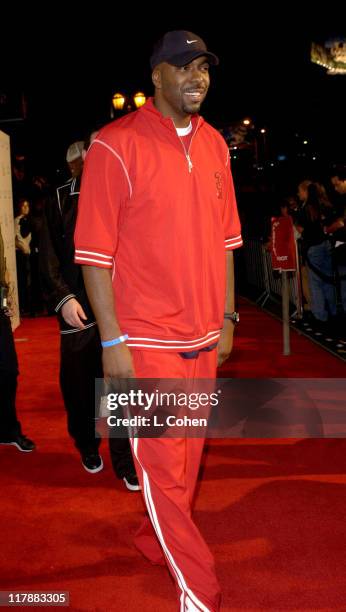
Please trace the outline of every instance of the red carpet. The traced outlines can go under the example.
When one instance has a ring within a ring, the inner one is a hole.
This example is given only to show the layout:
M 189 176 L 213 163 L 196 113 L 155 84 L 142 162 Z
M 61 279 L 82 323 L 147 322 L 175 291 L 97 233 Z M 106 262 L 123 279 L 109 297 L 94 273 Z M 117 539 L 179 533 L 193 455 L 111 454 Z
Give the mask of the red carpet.
M 1 506 L 0 589 L 24 591 L 70 591 L 70 611 L 159 610 L 163 612 L 176 610 L 175 591 L 166 569 L 149 565 L 133 548 L 131 538 L 143 511 L 140 495 L 127 492 L 112 474 L 105 441 L 101 447 L 105 465 L 104 471 L 94 475 L 85 472 L 66 432 L 64 412 L 58 389 L 58 335 L 54 318 L 25 320 L 16 333 L 21 372 L 18 399 L 18 413 L 26 434 L 36 441 L 38 450 L 30 454 L 19 453 L 14 447 L 0 447 L 2 501 Z M 214 554 L 223 591 L 223 609 L 241 612 L 301 610 L 307 611 L 346 610 L 345 510 L 346 506 L 346 443 L 342 440 L 213 440 L 208 446 L 195 511 L 195 518 Z M 241 303 L 242 322 L 237 331 L 232 360 L 222 369 L 222 376 L 249 377 L 345 377 L 345 364 L 302 337 L 292 333 L 292 357 L 281 356 L 281 324 L 247 303 Z

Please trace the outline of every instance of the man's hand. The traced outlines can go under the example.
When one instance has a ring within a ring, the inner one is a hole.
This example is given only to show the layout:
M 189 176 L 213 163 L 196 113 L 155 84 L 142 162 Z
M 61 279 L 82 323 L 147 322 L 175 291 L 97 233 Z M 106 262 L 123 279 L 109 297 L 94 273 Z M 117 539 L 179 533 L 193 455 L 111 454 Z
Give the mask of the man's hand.
M 102 358 L 104 378 L 106 384 L 123 391 L 127 391 L 127 386 L 126 381 L 121 382 L 123 379 L 134 378 L 135 374 L 132 357 L 129 349 L 125 343 L 121 343 L 113 346 L 104 348 Z
M 72 298 L 63 305 L 61 309 L 61 313 L 66 323 L 73 327 L 76 327 L 84 330 L 85 326 L 82 320 L 87 320 L 87 316 L 86 316 L 82 307 L 78 301 L 74 298 Z
M 234 324 L 231 320 L 225 319 L 223 329 L 222 329 L 217 349 L 218 359 L 218 368 L 227 360 L 231 353 L 233 345 Z

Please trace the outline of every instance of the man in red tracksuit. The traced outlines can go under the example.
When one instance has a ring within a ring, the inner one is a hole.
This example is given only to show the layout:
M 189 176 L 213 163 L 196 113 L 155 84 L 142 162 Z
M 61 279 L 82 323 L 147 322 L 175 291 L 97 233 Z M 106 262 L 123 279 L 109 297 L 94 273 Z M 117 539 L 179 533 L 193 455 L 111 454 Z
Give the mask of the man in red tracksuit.
M 89 150 L 85 163 L 75 238 L 76 252 L 75 261 L 82 265 L 88 294 L 98 323 L 103 347 L 103 366 L 105 379 L 148 378 L 215 378 L 217 362 L 221 364 L 231 353 L 234 324 L 239 316 L 234 311 L 233 268 L 232 250 L 242 245 L 227 146 L 221 136 L 197 114 L 209 87 L 209 66 L 218 64 L 218 58 L 208 51 L 202 39 L 189 31 L 166 32 L 151 56 L 152 78 L 155 89 L 154 97 L 138 110 L 103 128 Z M 135 545 L 153 563 L 166 562 L 176 582 L 181 610 L 218 610 L 220 601 L 220 589 L 215 575 L 213 557 L 191 517 L 191 507 L 203 446 L 202 438 L 133 438 L 132 445 L 136 466 L 149 516 L 136 534 Z

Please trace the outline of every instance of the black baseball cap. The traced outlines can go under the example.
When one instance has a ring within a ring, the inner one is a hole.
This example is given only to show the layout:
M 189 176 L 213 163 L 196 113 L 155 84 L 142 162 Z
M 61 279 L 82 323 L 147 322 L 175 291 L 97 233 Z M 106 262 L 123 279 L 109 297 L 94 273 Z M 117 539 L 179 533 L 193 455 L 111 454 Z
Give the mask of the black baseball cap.
M 214 54 L 208 51 L 205 42 L 198 36 L 192 32 L 181 30 L 174 30 L 166 33 L 157 43 L 150 59 L 151 68 L 154 69 L 159 63 L 164 62 L 180 67 L 189 63 L 200 56 L 206 56 L 208 63 L 212 65 L 219 65 L 219 58 Z

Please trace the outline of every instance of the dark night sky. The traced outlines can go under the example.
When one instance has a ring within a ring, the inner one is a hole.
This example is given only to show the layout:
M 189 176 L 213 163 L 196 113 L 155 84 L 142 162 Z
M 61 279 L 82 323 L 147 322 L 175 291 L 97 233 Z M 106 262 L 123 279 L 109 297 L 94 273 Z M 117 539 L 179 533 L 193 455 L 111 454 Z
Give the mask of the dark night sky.
M 335 35 L 346 35 L 346 31 L 340 31 L 340 15 L 327 12 L 326 8 L 318 15 L 313 3 L 299 3 L 305 6 L 305 14 L 291 3 L 288 10 L 281 2 L 276 10 L 258 6 L 254 11 L 250 5 L 236 10 L 229 4 L 191 11 L 193 18 L 183 9 L 180 17 L 161 18 L 162 9 L 138 13 L 136 6 L 114 13 L 109 7 L 84 13 L 82 24 L 80 8 L 75 13 L 58 11 L 51 4 L 46 13 L 28 14 L 33 24 L 29 26 L 23 13 L 19 24 L 13 17 L 9 20 L 6 75 L 3 79 L 6 89 L 25 90 L 28 102 L 28 120 L 26 129 L 17 127 L 13 136 L 13 143 L 25 134 L 27 151 L 39 159 L 59 161 L 71 140 L 82 138 L 89 126 L 101 119 L 109 120 L 110 98 L 116 90 L 132 93 L 139 89 L 148 94 L 152 92 L 148 59 L 154 42 L 168 29 L 188 29 L 202 36 L 211 50 L 220 56 L 220 66 L 212 71 L 212 85 L 203 109 L 203 115 L 218 127 L 248 115 L 278 134 L 297 131 L 313 139 L 318 149 L 335 149 L 335 157 L 342 154 L 345 141 L 345 102 L 346 76 L 327 76 L 321 68 L 311 64 L 309 58 L 311 41 L 325 40 Z M 166 6 L 165 11 L 177 15 L 176 7 Z

